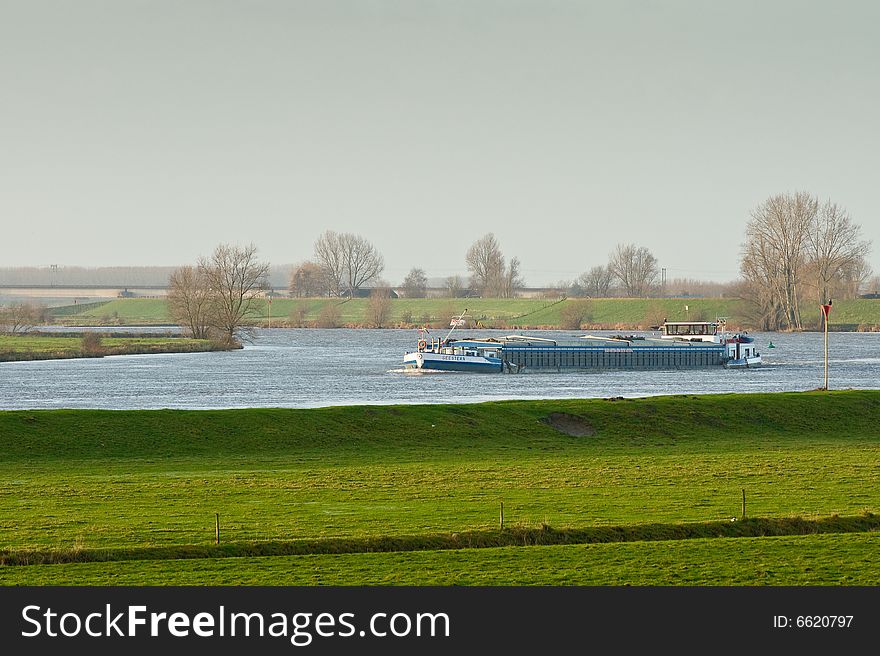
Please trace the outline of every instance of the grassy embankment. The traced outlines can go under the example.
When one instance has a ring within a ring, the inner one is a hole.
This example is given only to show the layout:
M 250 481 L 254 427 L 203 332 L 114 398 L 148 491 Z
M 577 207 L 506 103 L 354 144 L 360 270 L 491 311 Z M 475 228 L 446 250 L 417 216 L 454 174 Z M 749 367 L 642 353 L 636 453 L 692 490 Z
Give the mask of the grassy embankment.
M 546 299 L 396 299 L 391 301 L 389 317 L 385 323 L 387 327 L 430 324 L 447 325 L 450 318 L 467 308 L 471 320 L 487 328 L 557 328 L 563 325 L 563 308 L 578 301 L 572 299 L 560 302 Z M 587 309 L 583 324 L 585 328 L 605 328 L 627 330 L 645 328 L 659 323 L 665 318 L 672 320 L 710 320 L 720 316 L 727 317 L 732 326 L 737 326 L 744 321 L 739 301 L 728 299 L 679 299 L 595 299 L 586 301 Z M 74 305 L 52 310 L 55 321 L 69 325 L 162 324 L 171 322 L 164 300 L 154 299 L 119 299 L 101 304 L 90 304 L 77 311 Z M 334 304 L 338 311 L 337 325 L 354 327 L 369 326 L 367 298 L 342 301 L 337 299 L 275 299 L 271 305 L 272 326 L 315 326 L 321 323 L 323 308 Z M 833 328 L 852 330 L 880 327 L 880 300 L 859 299 L 835 302 L 830 324 Z M 257 322 L 264 325 L 268 322 L 268 307 L 264 306 L 264 316 Z
M 59 561 L 63 564 L 0 567 L 0 583 L 23 583 L 446 583 L 866 584 L 880 584 L 878 497 L 880 486 L 880 391 L 852 391 L 606 400 L 517 401 L 463 406 L 416 406 L 208 411 L 21 411 L 0 413 L 4 450 L 0 466 L 0 558 L 7 563 Z M 567 435 L 541 421 L 554 413 L 568 413 L 584 436 Z M 222 544 L 214 547 L 214 516 L 220 512 Z M 747 521 L 739 518 L 742 488 L 747 490 Z M 498 531 L 499 502 L 504 501 L 505 531 Z M 557 546 L 495 546 L 534 543 Z
M 177 337 L 102 337 L 97 341 L 91 343 L 85 342 L 81 336 L 24 335 L 0 335 L 0 362 L 36 360 L 103 357 L 113 355 L 172 353 L 187 353 L 226 350 L 221 344 L 210 340 L 200 340 Z

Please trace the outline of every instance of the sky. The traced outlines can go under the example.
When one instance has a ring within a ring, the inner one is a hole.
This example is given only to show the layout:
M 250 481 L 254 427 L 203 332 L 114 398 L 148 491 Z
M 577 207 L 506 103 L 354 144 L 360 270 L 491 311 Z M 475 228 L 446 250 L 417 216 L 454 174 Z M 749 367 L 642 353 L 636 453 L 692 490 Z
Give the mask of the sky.
M 464 255 L 471 242 L 493 231 L 507 256 L 519 256 L 527 285 L 539 286 L 569 279 L 605 261 L 618 242 L 649 247 L 671 278 L 735 280 L 750 211 L 772 194 L 806 191 L 844 206 L 874 245 L 869 261 L 880 272 L 880 128 L 880 2 L 739 1 L 735 2 L 491 0 L 238 0 L 0 0 L 0 266 L 96 266 L 175 265 L 193 262 L 220 243 L 254 243 L 270 264 L 296 263 L 311 257 L 315 239 L 327 229 L 364 235 L 385 255 L 385 279 L 395 285 L 416 265 L 433 278 L 465 273 Z

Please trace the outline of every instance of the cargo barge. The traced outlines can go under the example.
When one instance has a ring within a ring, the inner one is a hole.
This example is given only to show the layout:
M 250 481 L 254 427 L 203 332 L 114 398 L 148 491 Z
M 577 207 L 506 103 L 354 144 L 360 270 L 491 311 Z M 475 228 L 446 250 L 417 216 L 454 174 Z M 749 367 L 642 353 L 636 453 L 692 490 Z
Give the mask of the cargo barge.
M 723 331 L 723 321 L 710 322 L 663 322 L 660 337 L 626 336 L 603 337 L 589 335 L 561 340 L 521 335 L 498 337 L 449 339 L 420 339 L 416 350 L 404 354 L 404 367 L 411 370 L 466 371 L 485 373 L 516 373 L 553 370 L 559 371 L 583 369 L 596 370 L 661 370 L 717 367 L 746 368 L 760 366 L 761 359 L 752 338 L 744 334 L 729 335 Z

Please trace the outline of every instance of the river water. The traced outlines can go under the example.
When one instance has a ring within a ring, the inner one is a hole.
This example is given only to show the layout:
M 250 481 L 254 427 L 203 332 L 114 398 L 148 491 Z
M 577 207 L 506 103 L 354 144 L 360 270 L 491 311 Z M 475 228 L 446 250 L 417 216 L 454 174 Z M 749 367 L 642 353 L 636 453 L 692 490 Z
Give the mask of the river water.
M 417 338 L 416 330 L 277 329 L 261 331 L 243 350 L 217 353 L 122 356 L 87 359 L 0 363 L 0 409 L 77 408 L 139 409 L 156 408 L 312 407 L 359 404 L 459 403 L 507 399 L 568 398 L 809 390 L 823 385 L 823 345 L 820 333 L 782 334 L 753 333 L 766 365 L 760 369 L 728 370 L 721 368 L 676 371 L 534 372 L 517 375 L 453 373 L 404 374 L 399 370 L 404 351 L 414 349 Z M 830 388 L 880 389 L 880 333 L 830 333 Z M 527 331 L 530 336 L 569 337 L 581 334 L 561 331 Z M 479 331 L 501 335 L 510 331 Z

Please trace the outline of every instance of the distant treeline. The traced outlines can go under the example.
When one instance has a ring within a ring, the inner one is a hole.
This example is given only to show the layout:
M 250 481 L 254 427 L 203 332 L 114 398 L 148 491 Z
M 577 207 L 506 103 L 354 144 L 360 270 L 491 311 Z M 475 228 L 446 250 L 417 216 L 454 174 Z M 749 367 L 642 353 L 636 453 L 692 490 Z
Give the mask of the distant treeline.
M 0 268 L 0 286 L 40 286 L 51 287 L 80 286 L 134 287 L 163 287 L 168 284 L 169 276 L 178 267 L 170 266 L 145 266 L 135 267 L 127 266 L 91 268 L 87 267 L 58 265 L 57 268 L 49 266 L 8 267 Z M 272 286 L 287 288 L 291 265 L 270 266 L 269 281 Z

